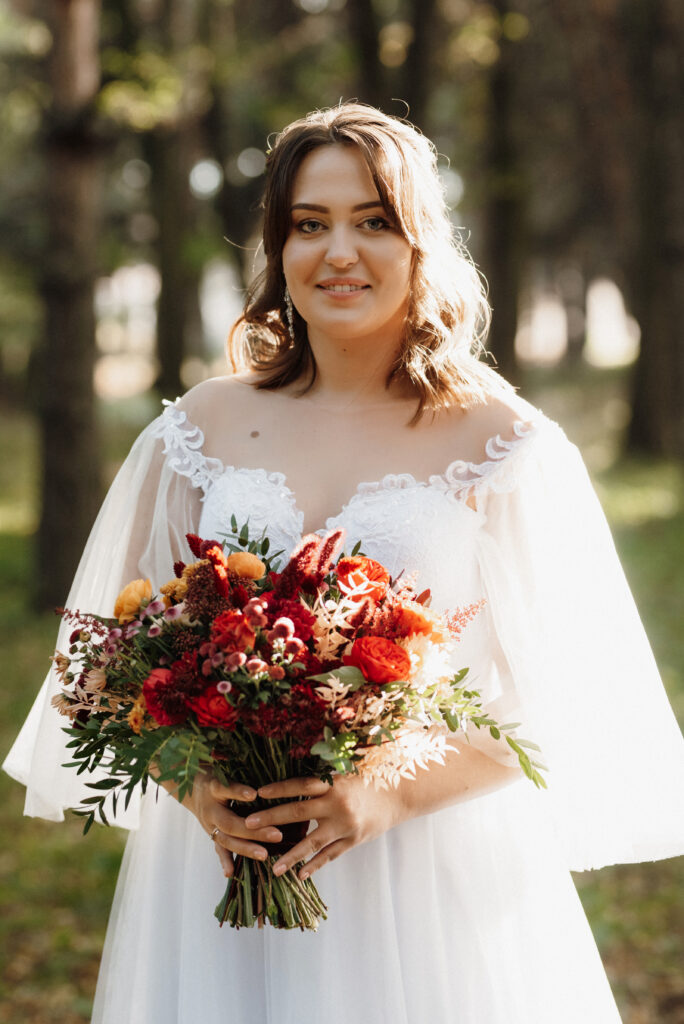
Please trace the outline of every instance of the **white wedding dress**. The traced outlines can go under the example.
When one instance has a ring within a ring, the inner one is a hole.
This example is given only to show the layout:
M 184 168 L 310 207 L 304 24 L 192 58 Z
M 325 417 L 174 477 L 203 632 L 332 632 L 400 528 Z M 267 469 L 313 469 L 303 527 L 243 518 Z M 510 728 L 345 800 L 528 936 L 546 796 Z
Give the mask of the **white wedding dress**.
M 407 823 L 345 854 L 315 876 L 330 915 L 317 933 L 219 929 L 212 912 L 225 884 L 212 843 L 194 818 L 161 790 L 119 816 L 116 823 L 135 829 L 127 845 L 106 942 L 93 1019 L 98 1024 L 342 1024 L 354 1021 L 402 1024 L 615 1024 L 619 1015 L 568 871 L 684 853 L 684 743 L 667 700 L 604 520 L 578 453 L 557 426 L 540 414 L 508 438 L 491 440 L 483 464 L 453 462 L 442 475 L 420 481 L 406 474 L 363 485 L 327 526 L 347 529 L 347 551 L 360 539 L 365 552 L 393 570 L 419 570 L 419 587 L 431 587 L 435 607 L 453 608 L 485 597 L 486 608 L 462 635 L 462 662 L 500 720 L 522 722 L 520 734 L 541 744 L 549 771 L 549 792 L 539 792 L 526 780 Z M 68 605 L 110 615 L 117 592 L 130 577 L 149 576 L 156 587 L 168 580 L 175 557 L 190 557 L 183 537 L 188 530 L 207 537 L 228 533 L 231 514 L 288 554 L 301 537 L 302 516 L 282 474 L 227 466 L 202 454 L 203 433 L 173 404 L 142 433 L 116 479 L 91 536 Z M 66 759 L 61 721 L 48 701 L 57 684 L 49 677 L 4 767 L 28 786 L 26 813 L 58 820 L 84 796 L 83 779 L 58 766 Z M 471 741 L 502 758 L 498 745 L 474 733 Z

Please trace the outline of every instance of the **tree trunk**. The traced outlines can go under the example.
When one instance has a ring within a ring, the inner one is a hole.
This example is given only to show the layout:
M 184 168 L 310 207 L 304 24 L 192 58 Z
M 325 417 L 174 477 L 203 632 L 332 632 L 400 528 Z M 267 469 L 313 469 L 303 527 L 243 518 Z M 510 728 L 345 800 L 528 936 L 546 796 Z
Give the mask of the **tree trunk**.
M 515 347 L 518 319 L 518 302 L 521 284 L 521 270 L 524 252 L 521 172 L 517 161 L 513 130 L 514 82 L 512 44 L 502 35 L 500 42 L 500 56 L 490 72 L 489 85 L 488 134 L 486 144 L 486 202 L 484 218 L 485 252 L 483 269 L 489 284 L 489 298 L 493 311 L 490 346 L 500 371 L 509 380 L 517 383 L 518 369 Z M 508 10 L 507 0 L 496 0 L 495 7 L 500 18 L 504 17 Z
M 383 84 L 383 69 L 378 57 L 379 39 L 379 23 L 372 0 L 348 0 L 346 5 L 350 37 L 354 48 L 358 55 L 357 71 L 358 99 L 362 102 L 382 107 L 385 98 Z
M 42 607 L 63 603 L 99 501 L 99 474 L 93 384 L 95 349 L 95 322 L 93 296 L 97 264 L 101 178 L 100 155 L 92 131 L 89 114 L 99 86 L 99 6 L 97 0 L 59 0 L 50 5 L 53 48 L 50 70 L 53 103 L 46 117 L 45 163 L 46 167 L 47 244 L 43 262 L 41 289 L 45 305 L 45 334 L 39 361 L 38 407 L 42 445 L 42 508 L 38 537 L 37 603 Z
M 684 260 L 684 127 L 681 116 L 681 97 L 684 93 L 684 19 L 681 8 L 666 0 L 650 0 L 637 24 L 639 51 L 645 58 L 640 77 L 642 90 L 641 147 L 637 186 L 639 240 L 628 273 L 630 301 L 641 328 L 641 346 L 633 381 L 633 406 L 627 446 L 632 450 L 684 458 Z
M 427 108 L 432 82 L 432 70 L 435 62 L 433 41 L 436 6 L 436 0 L 413 0 L 412 21 L 413 37 L 408 49 L 406 62 L 401 69 L 403 82 L 400 98 L 406 101 L 409 107 L 409 119 L 423 131 L 428 133 L 427 118 Z
M 684 9 L 678 0 L 623 0 L 607 5 L 600 0 L 583 5 L 566 0 L 553 0 L 554 9 L 567 37 L 574 74 L 577 101 L 584 121 L 588 165 L 602 198 L 614 240 L 613 255 L 629 306 L 641 328 L 641 349 L 634 376 L 632 418 L 627 438 L 628 447 L 636 451 L 684 457 L 684 358 L 681 326 L 684 315 L 684 128 L 681 117 L 681 97 L 684 86 Z
M 188 336 L 192 322 L 198 284 L 197 277 L 188 261 L 188 239 L 192 216 L 193 199 L 188 186 L 194 151 L 194 124 L 158 130 L 149 139 L 150 160 L 153 172 L 152 193 L 159 234 L 156 241 L 157 258 L 161 281 L 157 310 L 157 354 L 159 365 L 156 387 L 163 397 L 174 399 L 185 390 L 181 378 L 182 365 L 188 346 Z

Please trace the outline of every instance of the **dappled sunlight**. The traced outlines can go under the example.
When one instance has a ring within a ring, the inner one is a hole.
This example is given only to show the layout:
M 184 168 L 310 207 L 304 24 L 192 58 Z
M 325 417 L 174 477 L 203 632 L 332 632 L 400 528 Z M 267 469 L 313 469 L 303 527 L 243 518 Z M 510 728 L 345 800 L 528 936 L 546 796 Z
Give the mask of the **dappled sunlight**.
M 627 314 L 623 296 L 616 283 L 606 278 L 600 278 L 592 281 L 587 292 L 586 313 L 587 319 L 586 342 L 583 354 L 591 366 L 604 367 L 630 365 L 638 356 L 640 332 L 635 319 Z
M 578 318 L 581 326 L 583 319 L 585 339 L 582 351 L 583 358 L 591 367 L 604 368 L 629 366 L 638 356 L 640 331 L 636 321 L 628 315 L 622 294 L 616 283 L 606 278 L 598 278 L 588 283 L 583 310 L 577 303 L 567 304 L 555 282 L 546 280 L 540 269 L 521 307 L 515 344 L 517 356 L 524 365 L 555 366 L 566 356 L 571 325 Z
M 107 401 L 126 399 L 143 394 L 153 386 L 158 372 L 156 353 L 156 304 L 159 296 L 160 282 L 158 271 L 150 264 L 138 263 L 118 268 L 111 276 L 100 278 L 96 289 L 97 341 L 98 357 L 95 370 L 95 390 L 98 397 Z M 226 261 L 217 259 L 208 262 L 203 271 L 199 291 L 205 358 L 194 355 L 185 359 L 181 374 L 184 385 L 190 387 L 204 379 L 227 372 L 226 343 L 230 328 L 240 314 L 244 297 L 236 273 Z

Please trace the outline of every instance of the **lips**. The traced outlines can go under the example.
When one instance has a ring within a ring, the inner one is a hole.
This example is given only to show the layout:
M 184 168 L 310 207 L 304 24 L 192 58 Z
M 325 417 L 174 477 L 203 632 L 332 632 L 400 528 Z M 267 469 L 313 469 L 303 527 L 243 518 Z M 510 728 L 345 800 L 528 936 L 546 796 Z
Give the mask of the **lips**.
M 370 287 L 366 282 L 358 279 L 338 278 L 326 279 L 318 283 L 316 287 L 328 293 L 337 294 L 341 294 L 357 292 L 364 290 Z

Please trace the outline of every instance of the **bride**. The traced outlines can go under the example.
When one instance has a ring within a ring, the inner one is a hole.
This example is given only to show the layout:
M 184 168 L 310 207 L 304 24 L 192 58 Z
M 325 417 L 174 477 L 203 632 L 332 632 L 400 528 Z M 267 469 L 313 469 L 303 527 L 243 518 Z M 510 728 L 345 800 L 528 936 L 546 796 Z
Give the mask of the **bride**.
M 314 1024 L 342 1024 L 354 1019 L 405 1024 L 611 1024 L 620 1018 L 568 871 L 683 853 L 684 746 L 582 461 L 561 431 L 476 358 L 489 315 L 478 274 L 452 235 L 430 144 L 409 125 L 362 104 L 344 104 L 293 123 L 277 138 L 271 153 L 264 208 L 266 270 L 252 290 L 232 340 L 237 374 L 204 382 L 166 409 L 141 435 L 117 477 L 93 530 L 67 604 L 107 615 L 123 582 L 143 575 L 159 586 L 177 558 L 187 558 L 185 532 L 221 537 L 234 515 L 287 554 L 306 532 L 345 527 L 349 549 L 356 542 L 394 573 L 416 570 L 439 610 L 486 600 L 485 609 L 463 634 L 463 659 L 497 720 L 516 721 L 541 745 L 549 771 L 548 793 L 535 791 L 491 738 L 456 743 L 445 759 L 387 792 L 364 786 L 357 777 L 273 783 L 260 793 L 294 800 L 244 819 L 229 810 L 229 802 L 254 799 L 255 792 L 203 777 L 183 806 L 161 789 L 117 816 L 117 824 L 135 829 L 127 845 L 106 941 L 93 1018 L 99 1024 Z M 301 862 L 300 875 L 313 875 L 330 912 L 317 934 L 218 928 L 211 912 L 236 854 L 261 859 L 283 825 L 301 818 L 314 820 L 307 836 L 280 860 L 281 870 Z M 58 683 L 49 677 L 4 767 L 27 785 L 26 813 L 58 820 L 85 795 L 82 780 L 59 766 L 67 759 L 58 716 L 49 703 Z

